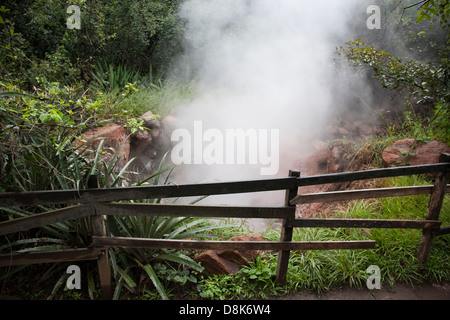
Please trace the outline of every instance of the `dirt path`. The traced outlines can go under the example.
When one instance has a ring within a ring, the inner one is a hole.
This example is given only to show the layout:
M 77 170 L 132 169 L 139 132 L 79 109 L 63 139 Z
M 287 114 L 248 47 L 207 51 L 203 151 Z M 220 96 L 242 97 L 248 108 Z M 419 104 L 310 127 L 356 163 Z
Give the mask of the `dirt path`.
M 325 294 L 321 296 L 309 293 L 301 294 L 291 294 L 275 299 L 288 300 L 450 300 L 450 283 L 443 283 L 439 284 L 435 283 L 425 283 L 418 286 L 413 286 L 405 284 L 396 284 L 393 290 L 389 287 L 385 286 L 378 290 L 370 290 L 366 289 L 360 290 L 355 289 L 348 286 Z

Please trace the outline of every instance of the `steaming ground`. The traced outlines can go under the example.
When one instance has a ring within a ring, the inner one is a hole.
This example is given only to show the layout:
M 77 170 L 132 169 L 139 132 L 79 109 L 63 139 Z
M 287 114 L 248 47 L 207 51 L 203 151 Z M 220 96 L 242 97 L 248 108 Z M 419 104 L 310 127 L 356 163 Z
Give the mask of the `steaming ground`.
M 357 90 L 360 95 L 365 94 L 364 85 L 355 82 L 351 75 L 337 74 L 334 64 L 336 48 L 352 38 L 349 28 L 349 22 L 366 15 L 367 4 L 357 0 L 337 1 L 333 0 L 311 1 L 286 0 L 282 1 L 262 0 L 215 0 L 211 1 L 189 0 L 182 5 L 180 12 L 188 27 L 185 35 L 187 55 L 181 60 L 184 65 L 188 64 L 195 77 L 195 96 L 190 102 L 176 107 L 176 116 L 180 121 L 179 126 L 194 135 L 194 121 L 201 121 L 204 131 L 210 129 L 225 133 L 226 129 L 279 130 L 279 145 L 272 141 L 268 142 L 267 150 L 278 156 L 278 170 L 270 176 L 261 175 L 261 161 L 254 165 L 220 164 L 191 164 L 196 162 L 192 151 L 192 161 L 179 167 L 175 183 L 191 183 L 203 181 L 228 181 L 285 177 L 290 169 L 294 169 L 298 160 L 311 152 L 314 139 L 319 136 L 336 111 L 347 106 L 352 96 L 351 90 Z M 204 204 L 253 205 L 270 206 L 284 205 L 284 192 L 266 192 L 249 195 L 213 196 L 201 202 Z M 214 142 L 212 140 L 203 142 L 202 149 Z M 364 18 L 361 22 L 361 28 L 367 28 Z

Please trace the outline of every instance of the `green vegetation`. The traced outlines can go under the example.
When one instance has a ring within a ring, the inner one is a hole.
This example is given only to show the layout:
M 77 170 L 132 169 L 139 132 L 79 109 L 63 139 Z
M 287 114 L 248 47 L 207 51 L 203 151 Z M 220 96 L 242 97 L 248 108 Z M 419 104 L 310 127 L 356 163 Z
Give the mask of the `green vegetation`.
M 72 1 L 81 8 L 83 25 L 80 31 L 66 28 L 66 2 L 50 0 L 6 0 L 0 7 L 0 192 L 73 189 L 86 189 L 90 175 L 98 175 L 100 187 L 119 187 L 135 173 L 128 171 L 129 162 L 123 169 L 116 170 L 117 153 L 109 162 L 101 159 L 103 141 L 99 145 L 94 157 L 85 156 L 86 144 L 78 143 L 81 132 L 114 121 L 137 130 L 143 125 L 137 118 L 148 110 L 162 118 L 181 102 L 193 96 L 193 88 L 188 81 L 168 82 L 166 76 L 174 57 L 181 52 L 183 25 L 176 13 L 180 1 L 167 0 L 151 1 Z M 285 286 L 275 284 L 277 253 L 266 253 L 233 275 L 209 276 L 202 273 L 203 267 L 193 260 L 192 253 L 169 250 L 109 249 L 114 282 L 114 299 L 163 299 L 188 296 L 195 299 L 244 299 L 261 298 L 306 290 L 320 294 L 347 285 L 363 289 L 368 276 L 366 269 L 370 264 L 381 267 L 383 285 L 391 286 L 400 281 L 416 285 L 423 281 L 450 281 L 449 238 L 435 238 L 426 267 L 422 268 L 415 257 L 421 233 L 415 230 L 391 230 L 317 229 L 295 229 L 294 240 L 376 240 L 377 248 L 370 250 L 351 250 L 292 252 Z M 360 168 L 380 167 L 382 149 L 397 139 L 414 138 L 420 141 L 437 140 L 450 144 L 449 57 L 450 40 L 448 36 L 450 5 L 446 0 L 419 1 L 417 6 L 409 8 L 395 0 L 382 2 L 398 6 L 391 13 L 389 24 L 401 15 L 399 39 L 418 51 L 411 55 L 396 56 L 394 43 L 388 49 L 369 37 L 351 40 L 338 51 L 342 58 L 362 74 L 370 74 L 380 86 L 408 97 L 400 119 L 392 119 L 383 114 L 384 134 L 358 143 L 343 140 L 331 142 L 344 145 L 353 158 L 351 165 Z M 89 284 L 80 292 L 64 290 L 66 264 L 3 268 L 0 277 L 0 294 L 18 295 L 27 299 L 97 299 L 101 296 L 95 262 L 83 262 L 83 283 Z M 150 217 L 111 217 L 106 222 L 109 235 L 173 239 L 186 238 L 204 239 L 209 238 L 225 239 L 248 232 L 244 227 L 228 221 L 218 224 L 201 219 Z M 20 252 L 89 247 L 92 233 L 89 219 L 78 219 L 0 238 L 0 253 Z M 331 210 L 336 217 L 407 219 L 424 219 L 428 201 L 427 195 L 369 201 L 355 201 Z M 36 206 L 32 207 L 0 208 L 0 222 L 50 211 L 63 206 Z M 431 180 L 425 175 L 382 180 L 380 184 L 385 187 L 431 184 Z M 175 167 L 164 168 L 162 164 L 154 174 L 140 179 L 137 184 L 167 184 Z M 450 223 L 450 197 L 446 195 L 441 215 L 444 226 Z M 279 230 L 268 229 L 264 236 L 271 240 L 280 240 Z
M 201 279 L 198 288 L 201 297 L 209 299 L 264 299 L 272 295 L 276 296 L 296 292 L 302 293 L 313 292 L 320 294 L 348 285 L 365 290 L 367 278 L 371 275 L 365 271 L 371 265 L 380 266 L 382 286 L 393 286 L 397 281 L 417 285 L 426 280 L 439 282 L 450 280 L 450 260 L 447 253 L 450 248 L 450 242 L 444 237 L 439 237 L 434 240 L 427 264 L 424 270 L 416 257 L 417 247 L 421 237 L 421 230 L 381 229 L 363 229 L 339 228 L 331 229 L 295 228 L 293 237 L 294 241 L 325 241 L 374 240 L 378 243 L 375 249 L 365 250 L 345 250 L 292 252 L 287 275 L 287 284 L 283 286 L 277 285 L 275 281 L 277 260 L 277 253 L 266 253 L 233 275 L 218 275 Z M 423 219 L 427 209 L 429 196 L 410 196 L 371 201 L 353 201 L 343 210 L 335 209 L 335 217 L 342 218 L 402 219 Z M 430 180 L 423 175 L 384 179 L 384 187 L 395 187 L 427 184 Z M 446 196 L 441 214 L 443 225 L 450 224 L 450 197 Z M 265 234 L 267 238 L 274 241 L 279 240 L 279 232 L 272 230 Z

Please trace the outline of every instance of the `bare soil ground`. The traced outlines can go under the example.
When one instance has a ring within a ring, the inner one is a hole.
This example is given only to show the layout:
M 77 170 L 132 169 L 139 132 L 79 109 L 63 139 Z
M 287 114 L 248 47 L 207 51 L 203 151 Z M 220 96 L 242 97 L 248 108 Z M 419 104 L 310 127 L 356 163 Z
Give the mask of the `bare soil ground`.
M 291 294 L 280 297 L 276 297 L 275 299 L 288 300 L 450 300 L 450 283 L 424 283 L 420 285 L 412 286 L 408 284 L 401 284 L 396 284 L 394 288 L 383 286 L 379 290 L 375 289 L 371 290 L 367 289 L 360 290 L 348 286 L 328 292 L 320 296 L 311 293 Z

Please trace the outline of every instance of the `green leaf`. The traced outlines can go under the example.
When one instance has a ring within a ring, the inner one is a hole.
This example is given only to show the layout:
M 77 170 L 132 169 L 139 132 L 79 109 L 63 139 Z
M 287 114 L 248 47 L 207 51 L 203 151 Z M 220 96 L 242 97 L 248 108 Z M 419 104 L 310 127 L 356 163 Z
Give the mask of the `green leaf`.
M 39 117 L 39 119 L 42 123 L 46 123 L 50 117 L 51 116 L 46 113 L 42 113 Z
M 63 246 L 59 245 L 46 245 L 44 246 L 38 246 L 36 247 L 19 250 L 17 252 L 23 253 L 30 252 L 36 252 L 48 250 L 56 250 L 64 248 Z
M 137 285 L 136 284 L 133 279 L 129 276 L 127 272 L 119 267 L 117 267 L 117 270 L 126 283 L 126 284 L 132 288 L 133 288 Z
M 95 284 L 93 276 L 93 274 L 92 270 L 89 270 L 88 273 L 88 277 L 87 275 L 88 281 L 88 293 L 91 300 L 93 300 L 95 299 L 94 295 L 95 289 Z
M 136 158 L 132 158 L 125 164 L 119 173 L 116 178 L 111 185 L 111 187 L 115 187 L 116 185 L 120 180 L 123 176 L 123 175 L 126 171 L 129 166 L 135 159 Z
M 65 282 L 68 275 L 66 274 L 68 273 L 64 273 L 59 279 L 55 285 L 51 293 L 47 299 L 48 300 L 52 300 L 54 296 L 61 287 Z
M 97 166 L 99 161 L 99 158 L 105 139 L 104 137 L 99 144 L 97 151 L 95 155 L 94 162 L 90 175 L 95 175 L 97 170 Z
M 157 290 L 163 300 L 168 300 L 168 298 L 164 288 L 161 284 L 156 274 L 151 266 L 152 265 L 146 264 L 148 265 L 144 265 L 137 260 L 135 258 L 135 260 L 146 272 Z
M 202 272 L 204 268 L 198 263 L 192 259 L 180 253 L 173 253 L 169 254 L 162 254 L 158 256 L 158 259 L 165 260 L 173 261 L 192 268 L 193 269 L 197 271 Z
M 118 281 L 115 287 L 115 289 L 113 295 L 113 300 L 118 300 L 120 296 L 120 294 L 123 284 L 123 278 L 121 277 Z

